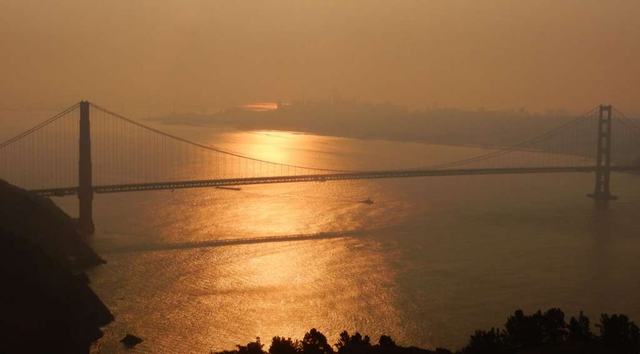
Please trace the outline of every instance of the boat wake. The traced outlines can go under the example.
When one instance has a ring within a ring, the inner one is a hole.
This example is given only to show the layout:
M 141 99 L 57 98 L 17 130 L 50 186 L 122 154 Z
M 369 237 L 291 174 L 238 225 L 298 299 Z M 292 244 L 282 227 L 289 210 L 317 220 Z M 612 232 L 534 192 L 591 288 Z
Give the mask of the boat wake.
M 362 237 L 376 230 L 360 230 L 356 231 L 330 232 L 325 232 L 309 234 L 300 234 L 273 236 L 222 239 L 206 241 L 201 241 L 178 243 L 153 244 L 133 245 L 104 250 L 100 253 L 110 254 L 119 253 L 130 253 L 192 249 L 241 245 L 281 242 L 289 242 L 351 237 Z

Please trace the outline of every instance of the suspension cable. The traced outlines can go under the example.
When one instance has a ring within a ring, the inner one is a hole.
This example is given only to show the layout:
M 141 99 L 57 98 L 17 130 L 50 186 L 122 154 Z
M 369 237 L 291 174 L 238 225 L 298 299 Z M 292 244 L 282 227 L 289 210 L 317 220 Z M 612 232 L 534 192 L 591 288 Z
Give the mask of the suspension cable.
M 597 108 L 597 107 L 568 122 L 540 136 L 530 139 L 512 147 L 496 151 L 471 158 L 440 164 L 411 169 L 409 170 L 438 169 L 463 165 L 486 160 L 491 158 L 501 156 L 516 151 L 524 150 L 527 147 L 563 132 L 591 118 L 591 116 Z
M 0 144 L 0 149 L 10 145 L 15 142 L 41 129 L 57 120 L 78 107 L 80 103 L 77 103 L 72 106 L 59 113 L 54 116 L 35 126 Z
M 348 170 L 326 169 L 292 165 L 280 163 L 259 159 L 234 152 L 201 144 L 178 137 L 148 126 L 108 110 L 92 103 L 91 106 L 121 120 L 152 132 L 181 142 L 187 144 L 208 150 L 258 162 L 273 164 L 289 167 L 292 167 L 309 170 L 325 172 L 339 172 L 344 173 L 357 172 L 359 171 Z

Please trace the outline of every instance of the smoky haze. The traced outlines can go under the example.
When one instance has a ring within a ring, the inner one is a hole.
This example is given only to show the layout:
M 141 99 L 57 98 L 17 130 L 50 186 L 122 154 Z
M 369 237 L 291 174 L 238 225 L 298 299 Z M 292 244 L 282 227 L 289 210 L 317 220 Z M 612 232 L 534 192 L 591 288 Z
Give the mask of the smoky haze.
M 563 107 L 576 112 L 600 103 L 613 103 L 627 111 L 640 111 L 636 95 L 640 78 L 640 25 L 635 18 L 640 11 L 638 0 L 452 1 L 387 1 L 365 0 L 341 1 L 306 1 L 290 0 L 264 1 L 156 0 L 68 1 L 0 0 L 0 41 L 3 49 L 0 70 L 0 109 L 46 109 L 86 99 L 106 105 L 145 110 L 166 110 L 174 106 L 222 108 L 245 103 L 324 97 L 335 91 L 355 100 L 395 103 L 418 109 L 436 104 L 443 107 L 502 109 L 519 106 L 534 110 Z

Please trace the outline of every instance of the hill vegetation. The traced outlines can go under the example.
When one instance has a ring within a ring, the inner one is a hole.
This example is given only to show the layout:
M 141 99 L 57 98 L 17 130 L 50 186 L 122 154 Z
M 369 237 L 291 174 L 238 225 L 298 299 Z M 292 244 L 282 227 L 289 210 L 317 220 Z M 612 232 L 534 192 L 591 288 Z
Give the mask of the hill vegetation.
M 564 313 L 559 309 L 553 308 L 543 313 L 541 311 L 528 315 L 519 310 L 508 318 L 502 329 L 479 330 L 474 333 L 465 347 L 457 351 L 440 348 L 430 350 L 413 347 L 403 347 L 396 344 L 391 337 L 382 335 L 376 345 L 369 336 L 356 333 L 352 335 L 345 331 L 341 333 L 339 340 L 332 346 L 324 335 L 315 329 L 311 329 L 302 340 L 294 340 L 290 338 L 274 337 L 268 350 L 264 351 L 264 345 L 259 338 L 245 345 L 238 345 L 236 350 L 219 352 L 214 354 L 376 354 L 523 354 L 554 354 L 558 353 L 593 354 L 640 354 L 640 331 L 637 325 L 624 315 L 614 315 L 602 314 L 596 326 L 597 333 L 592 332 L 590 320 L 582 313 L 566 322 Z

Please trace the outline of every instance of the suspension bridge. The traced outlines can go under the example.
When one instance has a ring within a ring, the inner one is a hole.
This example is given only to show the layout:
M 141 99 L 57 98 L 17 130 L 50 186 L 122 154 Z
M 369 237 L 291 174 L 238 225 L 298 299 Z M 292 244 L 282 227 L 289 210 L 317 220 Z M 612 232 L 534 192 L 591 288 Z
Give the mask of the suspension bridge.
M 611 200 L 610 177 L 612 172 L 640 172 L 640 122 L 627 117 L 612 106 L 599 106 L 541 135 L 511 147 L 494 149 L 475 157 L 435 165 L 393 170 L 350 170 L 317 168 L 268 161 L 187 140 L 158 130 L 89 102 L 82 101 L 26 131 L 0 144 L 0 178 L 44 197 L 77 195 L 79 200 L 79 227 L 85 234 L 93 231 L 92 203 L 94 194 L 175 189 L 301 182 L 316 182 L 367 179 L 477 175 L 553 173 L 595 173 L 595 187 L 590 196 L 598 200 Z

